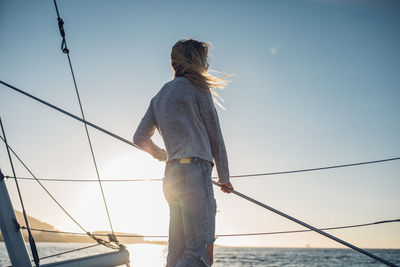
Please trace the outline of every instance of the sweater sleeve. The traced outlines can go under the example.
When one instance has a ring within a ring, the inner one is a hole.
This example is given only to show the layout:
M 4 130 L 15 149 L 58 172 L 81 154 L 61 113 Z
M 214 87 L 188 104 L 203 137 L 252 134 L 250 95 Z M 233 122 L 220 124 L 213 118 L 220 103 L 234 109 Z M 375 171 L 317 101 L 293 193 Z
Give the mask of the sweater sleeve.
M 154 116 L 153 109 L 152 104 L 153 106 L 153 99 L 148 108 L 137 129 L 133 137 L 134 144 L 138 146 L 150 154 L 155 158 L 161 161 L 167 160 L 167 155 L 166 151 L 158 146 L 153 142 L 151 138 L 153 135 L 157 126 Z
M 199 91 L 197 99 L 199 110 L 207 132 L 210 142 L 211 148 L 217 171 L 220 184 L 229 182 L 229 170 L 228 163 L 227 154 L 221 130 L 218 115 L 214 105 L 210 91 L 204 92 Z

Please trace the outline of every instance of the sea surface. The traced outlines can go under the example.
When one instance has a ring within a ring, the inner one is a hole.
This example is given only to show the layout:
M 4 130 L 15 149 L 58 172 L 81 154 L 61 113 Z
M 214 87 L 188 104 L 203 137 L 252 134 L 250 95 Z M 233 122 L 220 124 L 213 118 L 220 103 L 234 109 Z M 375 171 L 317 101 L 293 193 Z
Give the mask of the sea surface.
M 327 249 L 305 248 L 251 248 L 229 247 L 215 247 L 214 267 L 227 267 L 232 266 L 237 267 L 241 266 L 248 267 L 253 266 L 257 267 L 264 266 L 309 266 L 307 267 L 319 266 L 385 266 L 364 255 L 349 249 Z M 141 244 L 134 244 L 126 246 L 130 252 L 131 266 L 138 267 L 160 267 L 165 265 L 167 250 L 165 245 Z M 89 244 L 63 243 L 37 243 L 40 258 L 65 251 L 87 246 Z M 92 248 L 43 260 L 40 263 L 47 263 L 112 251 L 109 249 L 99 246 Z M 397 265 L 400 265 L 400 250 L 370 249 L 368 251 Z M 9 266 L 10 262 L 8 256 L 4 243 L 0 243 L 0 266 Z

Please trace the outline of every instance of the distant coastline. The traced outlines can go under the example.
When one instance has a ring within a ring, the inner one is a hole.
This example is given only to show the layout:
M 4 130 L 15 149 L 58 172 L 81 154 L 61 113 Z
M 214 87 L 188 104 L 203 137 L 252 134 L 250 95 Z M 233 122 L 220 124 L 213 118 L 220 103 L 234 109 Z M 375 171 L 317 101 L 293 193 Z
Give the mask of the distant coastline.
M 96 242 L 88 236 L 82 235 L 55 233 L 43 232 L 37 231 L 32 231 L 34 238 L 36 242 L 45 242 L 68 243 L 91 243 Z M 156 241 L 146 240 L 139 234 L 131 233 L 115 232 L 116 235 L 137 235 L 137 237 L 119 237 L 118 239 L 121 243 L 126 244 L 155 244 L 166 245 L 168 241 Z M 33 217 L 29 216 L 28 217 L 31 228 L 33 228 L 51 231 L 58 231 L 54 226 L 47 223 L 41 221 Z M 25 225 L 22 212 L 15 210 L 15 214 L 18 222 L 21 226 Z M 96 231 L 91 233 L 95 235 L 97 234 L 106 235 L 111 233 L 107 231 Z M 25 241 L 28 241 L 28 235 L 26 230 L 22 230 L 23 238 L 24 236 Z M 98 236 L 103 239 L 108 240 L 107 236 Z M 0 242 L 4 241 L 2 236 L 0 233 Z
M 81 235 L 57 233 L 52 233 L 36 231 L 32 231 L 34 238 L 36 242 L 73 243 L 93 243 L 96 241 L 85 235 Z M 136 233 L 115 232 L 116 235 L 121 235 L 136 236 L 134 237 L 118 237 L 118 240 L 123 244 L 146 244 L 167 245 L 168 241 L 154 240 L 144 240 L 144 237 Z M 300 247 L 292 247 L 248 246 L 235 246 L 214 244 L 216 247 L 227 248 L 250 249 L 265 248 L 267 249 L 271 248 L 304 249 L 342 249 L 347 250 L 350 248 L 340 247 L 314 247 L 310 246 Z M 54 226 L 39 220 L 33 217 L 29 216 L 28 217 L 31 228 L 53 231 L 59 231 Z M 14 210 L 18 222 L 21 226 L 25 226 L 23 215 L 20 211 Z M 399 250 L 400 248 L 382 248 L 370 247 L 364 249 L 373 250 Z M 95 234 L 106 235 L 111 233 L 108 231 L 95 231 L 91 234 L 97 235 Z M 28 242 L 27 230 L 21 230 L 25 241 Z M 98 236 L 104 240 L 108 240 L 107 236 Z M 0 232 L 0 242 L 4 242 L 4 241 Z

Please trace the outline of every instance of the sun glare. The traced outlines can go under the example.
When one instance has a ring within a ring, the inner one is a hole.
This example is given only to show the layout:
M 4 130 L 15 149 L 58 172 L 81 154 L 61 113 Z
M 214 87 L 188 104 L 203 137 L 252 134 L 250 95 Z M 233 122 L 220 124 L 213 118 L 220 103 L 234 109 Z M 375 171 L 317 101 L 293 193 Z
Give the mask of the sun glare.
M 110 213 L 115 231 L 129 233 L 134 233 L 146 235 L 167 235 L 169 215 L 168 205 L 164 197 L 162 189 L 162 182 L 158 181 L 144 181 L 139 182 L 104 182 L 103 187 L 107 200 Z M 122 179 L 163 178 L 165 163 L 159 162 L 140 151 L 134 151 L 115 157 L 115 159 L 105 166 L 102 172 L 103 179 Z M 100 210 L 104 208 L 101 202 L 96 204 Z M 107 228 L 98 230 L 107 230 Z

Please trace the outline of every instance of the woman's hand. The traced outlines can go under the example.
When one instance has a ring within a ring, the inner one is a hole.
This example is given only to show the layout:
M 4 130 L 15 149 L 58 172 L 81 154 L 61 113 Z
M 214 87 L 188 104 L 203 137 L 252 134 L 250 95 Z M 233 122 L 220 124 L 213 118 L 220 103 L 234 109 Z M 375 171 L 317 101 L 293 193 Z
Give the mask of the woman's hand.
M 232 190 L 234 190 L 233 186 L 232 186 L 231 182 L 226 182 L 228 183 L 219 183 L 220 187 L 221 187 L 221 191 L 225 192 L 223 193 L 228 193 L 228 194 L 232 192 Z
M 151 139 L 152 138 L 148 138 L 146 139 L 141 139 L 134 141 L 134 144 L 142 149 L 151 155 L 152 155 L 152 157 L 160 161 L 165 161 L 165 163 L 168 159 L 168 155 L 166 150 L 157 146 Z
M 160 161 L 165 161 L 165 163 L 168 159 L 168 156 L 166 150 L 161 148 L 160 148 L 156 150 L 157 152 L 153 154 L 153 157 L 159 160 Z

